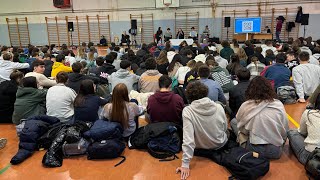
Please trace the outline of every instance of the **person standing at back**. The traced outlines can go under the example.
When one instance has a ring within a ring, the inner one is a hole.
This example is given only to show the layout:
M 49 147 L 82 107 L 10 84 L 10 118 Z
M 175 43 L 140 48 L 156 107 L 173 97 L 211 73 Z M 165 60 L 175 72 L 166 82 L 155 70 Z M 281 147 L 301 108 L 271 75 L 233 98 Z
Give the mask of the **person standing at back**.
M 292 72 L 293 80 L 296 91 L 297 94 L 299 98 L 298 101 L 301 102 L 305 102 L 305 101 L 308 97 L 312 95 L 312 94 L 320 83 L 320 69 L 319 65 L 310 64 L 309 62 L 310 56 L 307 52 L 301 52 L 299 55 L 300 65 L 297 66 L 293 68 Z
M 163 31 L 162 33 L 161 27 L 158 27 L 158 29 L 155 35 L 155 37 L 157 44 L 158 44 L 160 40 L 162 44 L 162 37 Z

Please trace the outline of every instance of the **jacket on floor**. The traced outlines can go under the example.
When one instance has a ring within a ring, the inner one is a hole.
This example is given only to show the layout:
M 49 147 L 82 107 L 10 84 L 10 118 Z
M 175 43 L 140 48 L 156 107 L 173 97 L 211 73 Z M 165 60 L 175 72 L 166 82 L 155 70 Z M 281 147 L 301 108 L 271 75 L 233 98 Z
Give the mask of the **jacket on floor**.
M 36 116 L 34 117 L 28 118 L 25 123 L 25 125 L 20 135 L 19 149 L 16 155 L 11 159 L 10 163 L 14 165 L 22 163 L 23 161 L 32 155 L 34 151 L 38 149 L 38 145 L 37 141 L 42 135 L 48 131 L 50 125 L 60 122 L 59 118 L 47 116 Z

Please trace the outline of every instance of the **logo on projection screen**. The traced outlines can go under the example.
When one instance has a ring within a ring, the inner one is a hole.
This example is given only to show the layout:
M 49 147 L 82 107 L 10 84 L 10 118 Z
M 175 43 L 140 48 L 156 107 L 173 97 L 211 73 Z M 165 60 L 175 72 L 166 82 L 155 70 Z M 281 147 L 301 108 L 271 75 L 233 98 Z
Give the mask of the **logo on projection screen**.
M 252 32 L 253 30 L 253 21 L 243 21 L 242 24 L 242 31 L 245 32 Z

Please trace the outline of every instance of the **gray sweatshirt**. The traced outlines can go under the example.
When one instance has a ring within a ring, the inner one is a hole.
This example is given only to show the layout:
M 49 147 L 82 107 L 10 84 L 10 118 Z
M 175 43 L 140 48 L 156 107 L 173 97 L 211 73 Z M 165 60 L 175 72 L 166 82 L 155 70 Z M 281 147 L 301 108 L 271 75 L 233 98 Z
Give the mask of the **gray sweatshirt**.
M 124 69 L 120 69 L 116 72 L 115 72 L 108 76 L 109 88 L 111 87 L 110 91 L 111 90 L 112 91 L 115 86 L 120 83 L 124 83 L 127 87 L 128 89 L 128 93 L 130 93 L 132 89 L 133 90 L 137 90 L 138 82 L 140 76 L 134 75 L 136 74 L 131 74 L 128 70 Z
M 193 156 L 195 148 L 208 149 L 217 149 L 225 145 L 228 139 L 226 134 L 227 128 L 227 121 L 226 116 L 224 110 L 222 106 L 212 101 L 207 97 L 200 99 L 192 102 L 190 106 L 185 107 L 182 114 L 183 118 L 183 143 L 182 147 L 183 153 L 182 163 L 182 167 L 189 168 L 189 163 Z
M 292 73 L 294 85 L 298 96 L 300 97 L 298 98 L 304 98 L 305 95 L 310 97 L 320 83 L 320 67 L 319 65 L 309 64 L 301 64 L 295 67 L 294 66 Z

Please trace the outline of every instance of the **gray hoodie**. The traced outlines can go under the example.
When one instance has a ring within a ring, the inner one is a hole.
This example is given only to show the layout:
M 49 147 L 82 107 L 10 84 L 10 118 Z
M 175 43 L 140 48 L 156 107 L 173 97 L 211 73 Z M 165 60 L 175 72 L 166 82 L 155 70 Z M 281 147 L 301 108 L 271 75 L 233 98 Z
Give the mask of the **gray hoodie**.
M 129 94 L 131 90 L 137 90 L 137 84 L 140 77 L 141 76 L 138 76 L 129 72 L 128 70 L 124 69 L 120 69 L 116 72 L 115 72 L 108 76 L 109 87 L 111 91 L 112 91 L 115 86 L 120 83 L 124 83 L 127 87 L 128 88 L 128 92 Z
M 189 168 L 189 163 L 193 156 L 195 148 L 208 149 L 218 149 L 225 145 L 228 139 L 226 134 L 227 128 L 227 119 L 223 107 L 219 104 L 212 101 L 207 97 L 200 99 L 192 102 L 190 106 L 185 107 L 182 114 L 183 118 L 183 140 L 182 151 L 183 149 L 182 167 Z

